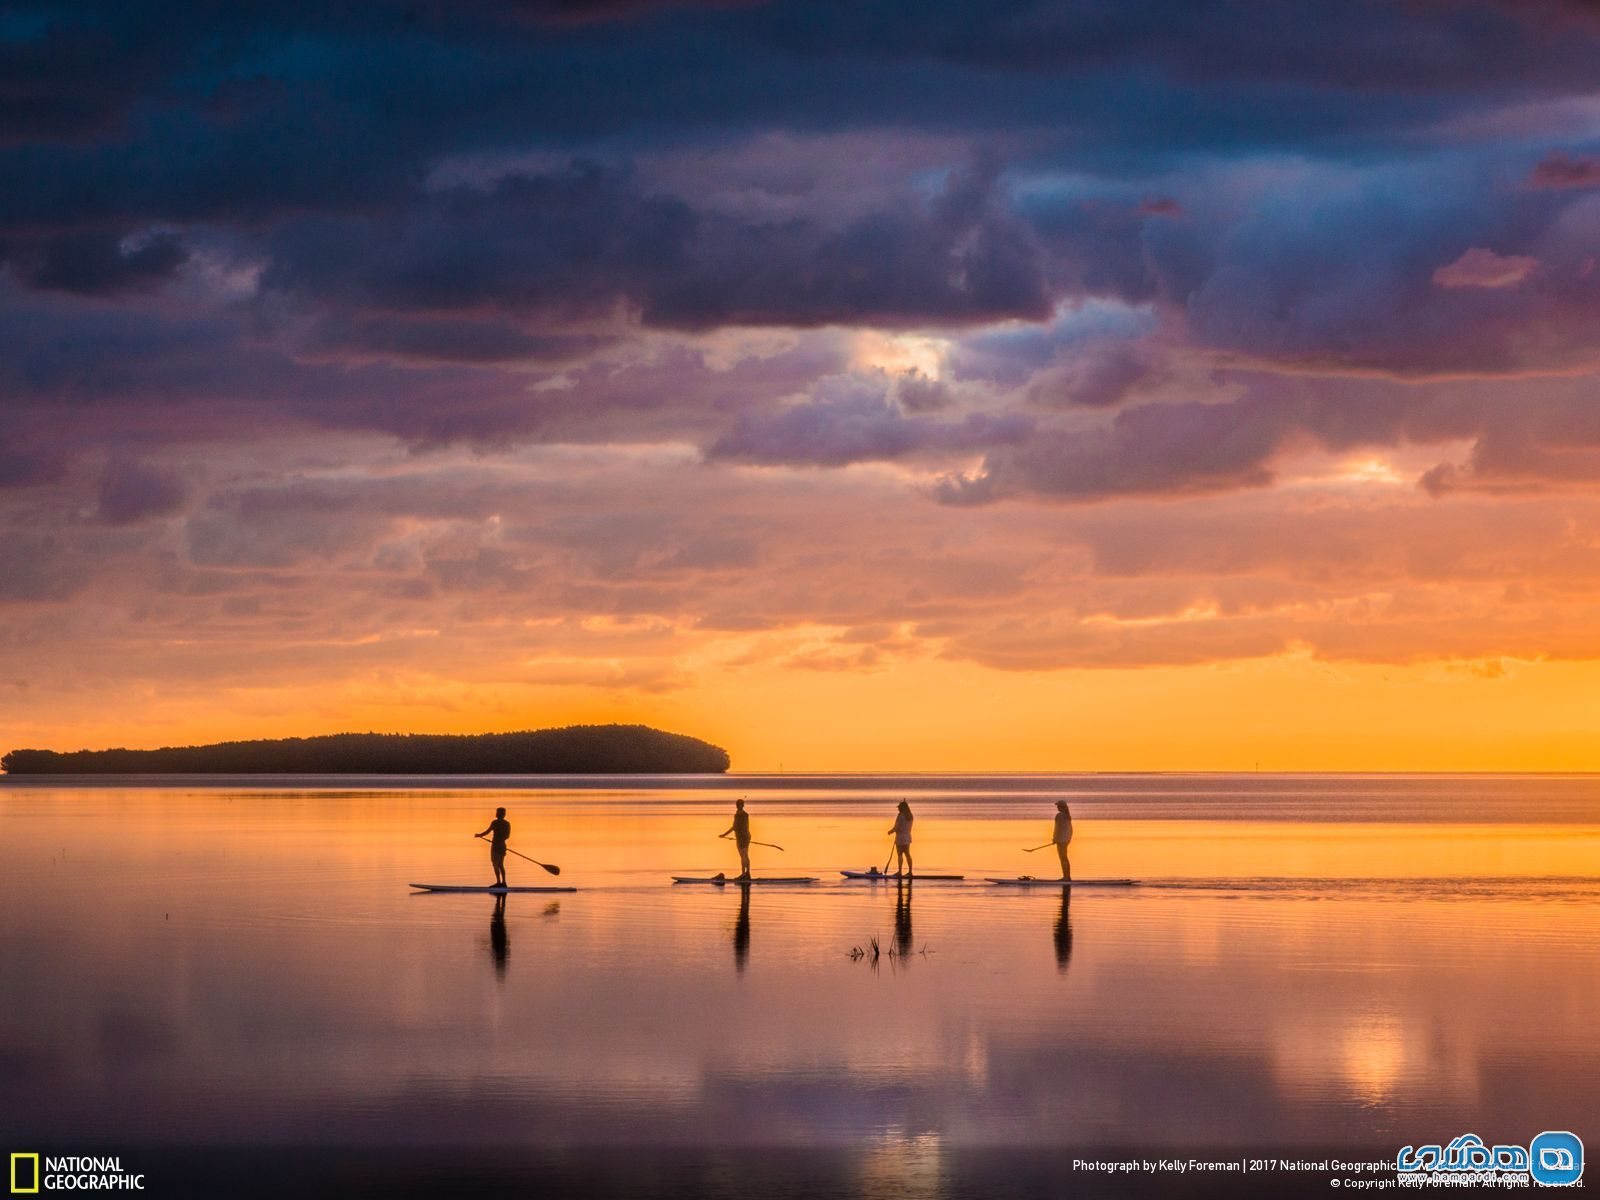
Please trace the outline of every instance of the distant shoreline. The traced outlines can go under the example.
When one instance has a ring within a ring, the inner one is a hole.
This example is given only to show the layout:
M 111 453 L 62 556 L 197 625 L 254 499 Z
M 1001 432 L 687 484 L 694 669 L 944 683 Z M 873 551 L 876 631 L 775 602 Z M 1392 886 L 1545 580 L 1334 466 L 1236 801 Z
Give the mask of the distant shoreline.
M 136 775 L 173 776 L 309 775 L 313 776 L 674 775 L 715 775 L 725 773 L 731 764 L 727 751 L 699 739 L 639 725 L 587 725 L 544 730 L 462 735 L 348 733 L 299 738 L 244 741 L 143 750 L 117 749 L 66 751 L 14 749 L 0 759 L 7 777 Z
M 1198 785 L 1201 796 L 1246 781 L 1314 784 L 1345 780 L 1353 782 L 1480 780 L 1600 780 L 1600 771 L 1486 771 L 1313 770 L 1295 771 L 1019 771 L 1013 770 L 923 771 L 620 771 L 551 772 L 437 771 L 432 772 L 244 771 L 195 771 L 57 772 L 0 774 L 0 786 L 48 783 L 52 786 L 103 786 L 107 778 L 127 787 L 162 787 L 177 782 L 198 786 L 349 788 L 400 787 L 419 789 L 604 789 L 622 785 L 650 790 L 777 788 L 796 792 L 831 791 L 846 785 L 852 792 L 921 793 L 931 788 L 944 795 L 984 794 L 1003 781 L 1025 784 L 1043 794 L 1083 798 L 1086 791 L 1116 795 L 1153 784 L 1187 782 Z

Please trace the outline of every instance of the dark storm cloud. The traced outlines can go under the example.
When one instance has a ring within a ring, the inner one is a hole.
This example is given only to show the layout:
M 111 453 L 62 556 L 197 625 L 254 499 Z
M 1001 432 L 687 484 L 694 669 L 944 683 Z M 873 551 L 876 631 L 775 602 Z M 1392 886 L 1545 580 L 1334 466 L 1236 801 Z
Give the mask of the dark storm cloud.
M 35 411 L 98 406 L 103 431 L 60 434 L 67 449 L 112 439 L 143 410 L 185 411 L 168 436 L 197 438 L 293 422 L 390 433 L 414 444 L 656 436 L 695 440 L 715 459 L 832 464 L 933 452 L 990 454 L 987 468 L 950 494 L 969 500 L 1028 493 L 1075 497 L 1249 486 L 1270 477 L 1272 456 L 1301 434 L 1327 445 L 1328 407 L 1142 403 L 1170 378 L 1163 356 L 1172 345 L 1260 367 L 1415 377 L 1572 371 L 1583 366 L 1600 308 L 1600 219 L 1586 205 L 1592 153 L 1567 108 L 1587 102 L 1600 32 L 1549 5 L 1431 4 L 947 3 L 481 3 L 296 8 L 268 4 L 68 5 L 0 21 L 0 248 L 7 277 L 0 330 L 19 351 L 0 366 L 7 399 Z M 957 406 L 948 382 L 901 383 L 890 398 L 820 401 L 811 390 L 837 363 L 749 360 L 724 371 L 685 347 L 625 353 L 646 329 L 703 335 L 734 326 L 978 329 L 951 351 L 952 378 L 1012 392 L 986 414 L 934 420 Z M 792 170 L 741 183 L 693 167 L 775 131 L 797 140 Z M 1017 401 L 1068 414 L 1121 409 L 1098 427 L 1059 428 L 1005 415 Z M 841 134 L 875 186 L 846 195 L 823 169 Z M 56 469 L 45 444 L 0 459 L 0 478 L 27 483 Z M 935 161 L 874 160 L 873 146 L 943 138 Z M 1096 329 L 1062 324 L 1060 313 L 1103 301 L 1118 315 Z M 464 161 L 480 164 L 473 183 L 440 183 Z
M 1506 81 L 1528 81 L 1544 71 L 1573 82 L 1585 71 L 1581 48 L 1573 46 L 1561 25 L 1525 8 L 1471 2 L 1440 4 L 1422 13 L 1373 0 L 1357 0 L 1336 6 L 1260 3 L 1217 6 L 1174 0 L 1132 5 L 1088 1 L 1061 3 L 1039 0 L 965 0 L 937 5 L 832 2 L 819 5 L 770 5 L 762 11 L 761 26 L 774 41 L 812 54 L 864 48 L 867 52 L 978 64 L 1007 71 L 1058 72 L 1139 62 L 1193 80 L 1292 80 L 1326 86 L 1387 86 L 1399 89 L 1472 89 Z
M 168 233 L 157 234 L 130 246 L 127 239 L 110 232 L 88 231 L 59 235 L 31 243 L 23 242 L 8 246 L 0 245 L 0 257 L 7 261 L 18 281 L 31 288 L 87 294 L 106 294 L 152 288 L 172 278 L 189 256 L 179 239 Z
M 953 173 L 945 189 L 925 206 L 909 202 L 895 211 L 870 212 L 837 231 L 802 222 L 754 226 L 717 222 L 700 241 L 687 272 L 659 281 L 643 309 L 647 322 L 699 329 L 720 324 L 784 324 L 804 326 L 866 322 L 883 325 L 973 323 L 1010 318 L 1044 319 L 1051 309 L 1040 251 L 1026 226 L 1009 213 L 995 193 L 997 170 L 994 163 L 980 162 Z
M 572 147 L 597 139 L 719 138 L 759 129 L 925 128 L 989 134 L 1000 130 L 1053 131 L 1079 156 L 1265 148 L 1378 136 L 1481 108 L 1489 98 L 1537 97 L 1590 82 L 1594 37 L 1491 5 L 1247 4 L 1224 10 L 1172 0 L 1158 5 L 1030 4 L 523 5 L 508 3 L 339 6 L 78 4 L 20 26 L 4 41 L 11 149 L 0 155 L 0 228 L 60 228 L 91 221 L 258 221 L 289 212 L 378 208 L 402 196 L 439 155 L 505 146 Z M 566 13 L 602 18 L 571 23 L 538 20 Z
M 426 363 L 497 363 L 558 362 L 581 358 L 615 343 L 615 337 L 544 335 L 529 332 L 511 321 L 399 316 L 354 316 L 337 310 L 317 322 L 301 346 L 304 355 L 358 358 L 368 356 Z
M 898 210 L 870 212 L 835 230 L 811 219 L 762 224 L 695 210 L 677 198 L 646 194 L 631 175 L 588 163 L 557 174 L 503 178 L 487 191 L 465 187 L 421 195 L 391 217 L 307 219 L 288 223 L 272 241 L 262 287 L 317 303 L 390 311 L 454 312 L 492 310 L 543 314 L 559 322 L 597 317 L 621 302 L 639 310 L 647 324 L 696 330 L 729 324 L 810 326 L 868 320 L 884 324 L 970 322 L 1009 317 L 1043 318 L 1051 309 L 1039 251 L 1023 223 L 1009 214 L 996 191 L 997 167 L 981 161 L 954 172 L 943 189 L 925 204 L 909 196 Z
M 464 188 L 420 198 L 393 219 L 311 219 L 290 224 L 274 239 L 262 285 L 269 290 L 297 293 L 319 300 L 387 310 L 454 311 L 491 306 L 519 312 L 551 308 L 568 317 L 592 315 L 645 288 L 646 282 L 685 270 L 684 247 L 694 231 L 694 215 L 679 201 L 641 196 L 627 178 L 594 166 L 581 166 L 562 175 L 504 179 L 488 192 Z
M 161 37 L 158 24 L 121 20 L 115 8 L 74 5 L 63 8 L 10 8 L 0 16 L 0 144 L 59 138 L 78 138 L 109 131 L 143 95 L 156 88 L 181 65 L 183 38 Z

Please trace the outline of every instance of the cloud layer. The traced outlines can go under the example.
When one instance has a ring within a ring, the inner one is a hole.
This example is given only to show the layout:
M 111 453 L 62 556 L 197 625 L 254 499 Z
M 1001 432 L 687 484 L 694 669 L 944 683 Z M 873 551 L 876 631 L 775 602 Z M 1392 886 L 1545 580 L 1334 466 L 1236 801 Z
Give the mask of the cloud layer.
M 880 672 L 902 662 L 975 664 L 1008 672 L 1222 663 L 1289 655 L 1370 664 L 1593 658 L 1597 592 L 1590 535 L 1600 460 L 1600 100 L 1592 88 L 1600 26 L 1569 4 L 1059 4 L 475 2 L 288 11 L 273 5 L 40 5 L 0 23 L 0 526 L 14 551 L 0 583 L 0 641 L 22 680 L 0 713 L 64 730 L 96 673 L 131 690 L 252 678 L 289 696 L 313 678 L 454 680 L 587 689 L 596 702 L 736 685 L 740 670 Z

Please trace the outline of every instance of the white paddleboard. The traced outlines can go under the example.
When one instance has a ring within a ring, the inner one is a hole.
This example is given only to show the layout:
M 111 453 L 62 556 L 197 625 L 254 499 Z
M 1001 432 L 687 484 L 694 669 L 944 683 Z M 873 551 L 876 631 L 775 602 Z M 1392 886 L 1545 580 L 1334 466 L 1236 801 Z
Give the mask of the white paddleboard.
M 908 877 L 904 877 L 880 871 L 861 871 L 841 870 L 840 874 L 848 879 L 877 882 L 894 881 L 954 881 L 963 880 L 965 876 L 957 874 L 932 874 L 916 873 Z
M 1057 878 L 1039 878 L 1027 876 L 1017 877 L 988 877 L 987 882 L 999 885 L 1029 887 L 1118 887 L 1135 886 L 1137 881 L 1130 879 L 1077 879 L 1068 881 Z
M 432 885 L 413 883 L 408 886 L 422 891 L 435 892 L 505 894 L 510 893 L 566 893 L 578 891 L 577 887 L 567 886 L 509 886 Z
M 807 884 L 816 882 L 816 877 L 754 877 L 748 878 L 730 877 L 719 874 L 711 877 L 694 877 L 672 876 L 674 883 L 725 885 L 744 886 L 750 884 Z

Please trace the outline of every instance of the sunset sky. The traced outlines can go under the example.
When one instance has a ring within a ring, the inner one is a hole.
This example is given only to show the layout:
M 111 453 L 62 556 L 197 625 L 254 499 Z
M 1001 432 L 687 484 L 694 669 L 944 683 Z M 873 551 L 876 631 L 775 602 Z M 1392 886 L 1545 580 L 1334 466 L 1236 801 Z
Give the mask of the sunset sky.
M 104 2 L 6 8 L 0 29 L 0 748 L 139 746 L 354 730 L 461 732 L 642 721 L 726 746 L 737 769 L 1600 769 L 1600 12 L 1590 0 L 772 2 L 447 0 L 343 5 Z

